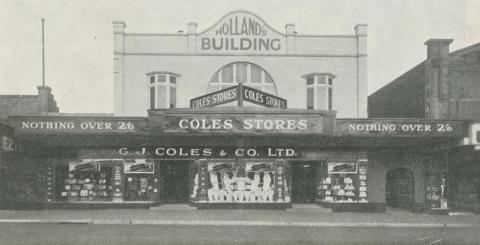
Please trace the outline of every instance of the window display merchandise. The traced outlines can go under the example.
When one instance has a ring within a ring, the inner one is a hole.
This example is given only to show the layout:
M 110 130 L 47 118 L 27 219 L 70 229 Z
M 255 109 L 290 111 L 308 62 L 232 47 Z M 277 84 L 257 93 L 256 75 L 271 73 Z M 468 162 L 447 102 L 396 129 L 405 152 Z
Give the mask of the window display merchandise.
M 76 162 L 69 162 L 68 167 L 68 173 L 64 174 L 67 176 L 61 182 L 63 186 L 60 193 L 60 200 L 73 201 L 112 201 L 112 187 L 111 182 L 112 172 L 112 168 L 111 164 L 106 164 L 101 160 L 83 160 Z
M 158 193 L 158 180 L 154 174 L 154 165 L 153 160 L 139 159 L 124 160 L 120 159 L 81 159 L 83 160 L 71 161 L 66 165 L 62 164 L 55 165 L 55 184 L 56 192 L 55 201 L 78 202 L 113 202 L 117 203 L 126 202 L 151 201 L 154 200 L 154 195 Z
M 439 209 L 448 210 L 447 193 L 447 172 L 445 158 L 441 158 L 429 156 L 426 163 L 426 198 L 427 204 L 431 210 L 435 209 Z
M 154 175 L 154 165 L 152 160 L 138 159 L 134 159 L 130 160 L 125 160 L 124 164 L 125 194 L 125 201 L 148 201 L 152 200 L 153 194 L 158 192 L 158 188 L 156 187 L 156 183 L 158 183 L 158 179 Z
M 317 186 L 318 194 L 320 201 L 327 202 L 368 202 L 367 193 L 367 160 L 362 160 L 355 162 L 330 162 L 320 171 L 327 172 L 327 175 L 320 176 L 320 180 Z
M 286 185 L 283 167 L 284 162 L 278 161 L 246 161 L 226 160 L 222 161 L 218 160 L 201 160 L 199 163 L 199 172 L 195 175 L 193 183 L 194 183 L 193 190 L 191 197 L 196 197 L 193 202 L 228 203 L 261 203 L 290 202 L 287 185 Z

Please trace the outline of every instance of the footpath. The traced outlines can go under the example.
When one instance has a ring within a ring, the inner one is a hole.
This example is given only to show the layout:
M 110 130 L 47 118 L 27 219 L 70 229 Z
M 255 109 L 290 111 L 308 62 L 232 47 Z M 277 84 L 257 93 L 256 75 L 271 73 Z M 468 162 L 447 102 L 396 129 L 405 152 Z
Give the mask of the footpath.
M 389 210 L 385 213 L 332 213 L 329 209 L 313 206 L 299 206 L 285 211 L 273 210 L 231 210 L 227 209 L 215 210 L 197 210 L 186 207 L 169 206 L 157 208 L 147 209 L 114 209 L 92 210 L 0 210 L 0 223 L 34 223 L 57 224 L 95 224 L 100 225 L 104 224 L 133 225 L 198 225 L 221 226 L 293 226 L 316 227 L 407 227 L 430 228 L 461 227 L 475 227 L 480 228 L 480 215 L 472 214 L 434 215 L 414 213 L 396 210 Z

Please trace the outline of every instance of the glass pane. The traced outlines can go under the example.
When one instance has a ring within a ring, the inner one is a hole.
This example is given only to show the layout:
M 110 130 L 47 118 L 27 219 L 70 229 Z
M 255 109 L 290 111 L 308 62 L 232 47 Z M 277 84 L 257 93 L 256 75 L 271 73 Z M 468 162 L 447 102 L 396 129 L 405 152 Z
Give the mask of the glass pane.
M 176 108 L 176 88 L 174 87 L 170 87 L 170 107 L 171 109 Z
M 67 166 L 57 167 L 56 170 L 60 170 L 60 172 L 63 176 L 56 174 L 57 179 L 56 182 L 64 184 L 61 186 L 57 186 L 59 193 L 55 196 L 60 200 L 75 202 L 102 201 L 112 201 L 112 179 L 113 168 L 111 160 L 84 160 L 70 161 Z
M 259 85 L 255 85 L 249 84 L 248 86 L 255 89 L 262 91 L 262 87 L 264 86 Z
M 194 202 L 231 203 L 268 203 L 291 202 L 284 195 L 288 191 L 287 182 L 285 178 L 285 168 L 282 164 L 271 161 L 251 161 L 241 164 L 233 160 L 218 161 L 212 160 L 207 161 L 202 161 L 195 176 L 191 182 L 193 184 L 191 196 Z
M 219 72 L 215 73 L 210 82 L 211 83 L 218 83 L 219 82 L 218 77 L 218 73 Z
M 317 109 L 323 110 L 327 110 L 327 92 L 325 87 L 323 86 L 318 86 L 317 89 Z
M 158 82 L 161 83 L 165 83 L 166 81 L 166 75 L 164 74 L 160 74 L 162 75 L 158 75 Z
M 207 90 L 207 93 L 215 92 L 215 91 L 219 90 L 218 87 L 219 86 L 209 86 Z
M 236 82 L 239 83 L 247 83 L 247 63 L 237 63 L 236 68 Z
M 257 66 L 252 64 L 250 67 L 251 67 L 251 83 L 261 83 L 261 71 L 260 67 Z
M 164 86 L 159 86 L 158 89 L 158 108 L 167 108 L 166 99 L 166 87 Z
M 311 88 L 307 88 L 307 109 L 314 109 L 314 92 L 313 87 L 309 87 Z
M 172 75 L 170 75 L 170 83 L 172 84 L 176 84 L 176 77 Z
M 333 94 L 333 90 L 334 89 L 330 88 L 328 90 L 328 110 L 332 110 L 333 105 L 332 103 L 333 97 L 332 99 Z
M 317 83 L 320 84 L 325 84 L 325 76 L 317 76 Z
M 233 83 L 233 65 L 229 65 L 225 67 L 224 67 L 221 72 L 222 72 L 222 83 Z
M 154 180 L 154 171 L 153 160 L 139 159 L 128 159 L 123 162 L 124 170 L 124 201 L 150 201 L 155 194 L 153 187 L 156 184 Z
M 274 82 L 270 75 L 266 72 L 265 73 L 265 83 L 274 83 Z
M 150 76 L 150 84 L 154 83 L 155 81 L 155 76 Z
M 314 77 L 313 76 L 311 77 L 307 77 L 306 82 L 307 85 L 311 85 L 314 84 Z
M 150 90 L 150 109 L 155 109 L 155 87 L 151 87 Z
M 263 91 L 270 94 L 275 95 L 277 95 L 277 92 L 275 86 L 264 86 L 264 90 Z

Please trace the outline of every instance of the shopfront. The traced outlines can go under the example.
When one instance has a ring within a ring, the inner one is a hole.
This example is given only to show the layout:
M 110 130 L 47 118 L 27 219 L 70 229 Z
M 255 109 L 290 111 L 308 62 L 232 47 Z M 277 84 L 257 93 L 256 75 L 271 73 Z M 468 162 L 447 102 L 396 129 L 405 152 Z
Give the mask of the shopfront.
M 297 204 L 315 203 L 339 211 L 383 212 L 386 205 L 416 208 L 448 208 L 446 187 L 444 154 L 455 149 L 455 145 L 463 136 L 462 122 L 450 121 L 427 122 L 420 120 L 401 119 L 397 120 L 335 119 L 334 113 L 312 110 L 243 108 L 229 108 L 150 110 L 148 118 L 90 117 L 55 116 L 45 117 L 11 117 L 9 121 L 16 131 L 16 140 L 21 142 L 20 160 L 34 168 L 38 177 L 32 184 L 43 190 L 35 193 L 36 201 L 47 207 L 146 207 L 167 204 L 188 204 L 201 209 L 228 208 L 285 209 Z M 407 175 L 411 177 L 411 185 L 404 179 Z M 449 126 L 448 131 L 437 130 Z

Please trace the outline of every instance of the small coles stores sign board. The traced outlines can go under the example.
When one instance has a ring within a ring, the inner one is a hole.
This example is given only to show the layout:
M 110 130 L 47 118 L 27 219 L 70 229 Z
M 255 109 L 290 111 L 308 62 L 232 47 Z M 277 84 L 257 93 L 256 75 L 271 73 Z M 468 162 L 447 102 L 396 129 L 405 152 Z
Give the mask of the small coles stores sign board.
M 239 101 L 239 106 L 241 101 L 246 101 L 255 104 L 260 105 L 265 107 L 274 108 L 287 109 L 287 100 L 284 99 L 244 85 L 240 83 L 239 85 L 231 87 L 201 96 L 190 100 L 190 108 L 197 108 L 212 107 L 223 104 L 235 101 Z
M 258 16 L 252 13 L 245 11 L 236 11 L 230 13 L 223 17 L 214 25 L 201 33 L 197 37 L 197 52 L 202 53 L 257 53 L 278 54 L 285 53 L 285 35 L 275 30 L 262 19 Z

